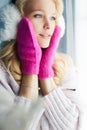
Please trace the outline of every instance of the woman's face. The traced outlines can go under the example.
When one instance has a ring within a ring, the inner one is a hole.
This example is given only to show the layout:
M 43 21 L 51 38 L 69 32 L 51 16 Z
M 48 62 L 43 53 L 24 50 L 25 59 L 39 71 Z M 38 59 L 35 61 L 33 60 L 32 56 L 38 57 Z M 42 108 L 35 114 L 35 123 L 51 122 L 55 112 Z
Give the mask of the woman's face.
M 56 10 L 55 5 L 53 1 L 54 0 L 32 0 L 31 5 L 28 0 L 28 2 L 26 2 L 26 4 L 24 8 L 24 15 L 30 19 L 34 27 L 38 41 L 41 48 L 47 48 L 49 46 L 50 40 L 54 31 L 54 30 L 56 23 Z

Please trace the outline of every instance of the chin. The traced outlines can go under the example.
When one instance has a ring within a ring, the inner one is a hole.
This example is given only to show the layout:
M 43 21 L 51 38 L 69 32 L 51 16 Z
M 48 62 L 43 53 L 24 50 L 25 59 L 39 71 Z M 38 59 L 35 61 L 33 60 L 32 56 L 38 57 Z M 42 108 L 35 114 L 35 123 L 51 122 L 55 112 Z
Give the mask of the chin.
M 41 44 L 40 42 L 40 47 L 43 48 L 48 48 L 49 47 L 49 43 L 51 42 L 42 42 Z
M 49 46 L 50 45 L 46 46 L 41 46 L 41 48 L 48 48 Z

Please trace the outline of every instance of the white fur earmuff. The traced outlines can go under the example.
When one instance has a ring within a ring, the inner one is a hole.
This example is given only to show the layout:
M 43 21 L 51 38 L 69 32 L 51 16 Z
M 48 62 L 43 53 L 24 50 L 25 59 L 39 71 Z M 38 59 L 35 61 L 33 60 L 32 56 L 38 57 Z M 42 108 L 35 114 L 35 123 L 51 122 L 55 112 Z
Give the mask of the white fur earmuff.
M 63 37 L 65 32 L 65 21 L 63 15 L 62 15 L 59 17 L 58 24 L 61 28 L 61 37 Z
M 17 29 L 18 22 L 20 21 L 21 17 L 21 15 L 19 11 L 16 6 L 17 5 L 11 4 L 9 4 L 5 6 L 0 10 L 0 43 L 7 41 L 10 41 L 12 39 L 16 39 Z M 61 36 L 62 38 L 65 32 L 65 24 L 64 17 L 62 16 L 60 16 L 58 25 L 61 26 L 62 30 L 61 32 Z
M 17 28 L 18 22 L 20 21 L 21 17 L 21 16 L 17 8 L 14 4 L 9 4 L 5 6 L 0 10 L 0 40 L 1 42 L 8 41 L 12 39 L 15 39 L 16 38 Z

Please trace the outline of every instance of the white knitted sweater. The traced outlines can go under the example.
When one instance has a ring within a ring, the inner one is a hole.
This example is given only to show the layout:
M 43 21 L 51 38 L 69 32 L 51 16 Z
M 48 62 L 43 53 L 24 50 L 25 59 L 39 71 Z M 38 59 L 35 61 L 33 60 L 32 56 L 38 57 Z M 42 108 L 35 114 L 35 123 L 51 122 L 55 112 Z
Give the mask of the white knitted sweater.
M 0 67 L 0 130 L 82 130 L 81 127 L 81 122 L 80 122 L 82 115 L 81 108 L 81 104 L 79 104 L 79 102 L 77 98 L 77 91 L 78 90 L 74 91 L 68 89 L 76 89 L 77 83 L 77 72 L 75 68 L 69 69 L 68 73 L 67 71 L 67 76 L 64 78 L 62 82 L 58 88 L 47 95 L 41 98 L 36 101 L 33 101 L 29 99 L 22 97 L 17 96 L 17 95 L 19 88 L 18 84 L 16 82 L 12 76 L 2 64 Z

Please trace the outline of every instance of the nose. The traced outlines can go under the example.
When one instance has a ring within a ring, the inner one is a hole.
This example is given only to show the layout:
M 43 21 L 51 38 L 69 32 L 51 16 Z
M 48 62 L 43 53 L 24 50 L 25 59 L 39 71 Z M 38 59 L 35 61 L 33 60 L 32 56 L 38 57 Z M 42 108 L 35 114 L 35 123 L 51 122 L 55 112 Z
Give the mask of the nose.
M 50 29 L 50 23 L 49 19 L 45 18 L 44 21 L 44 23 L 43 27 L 45 30 Z

